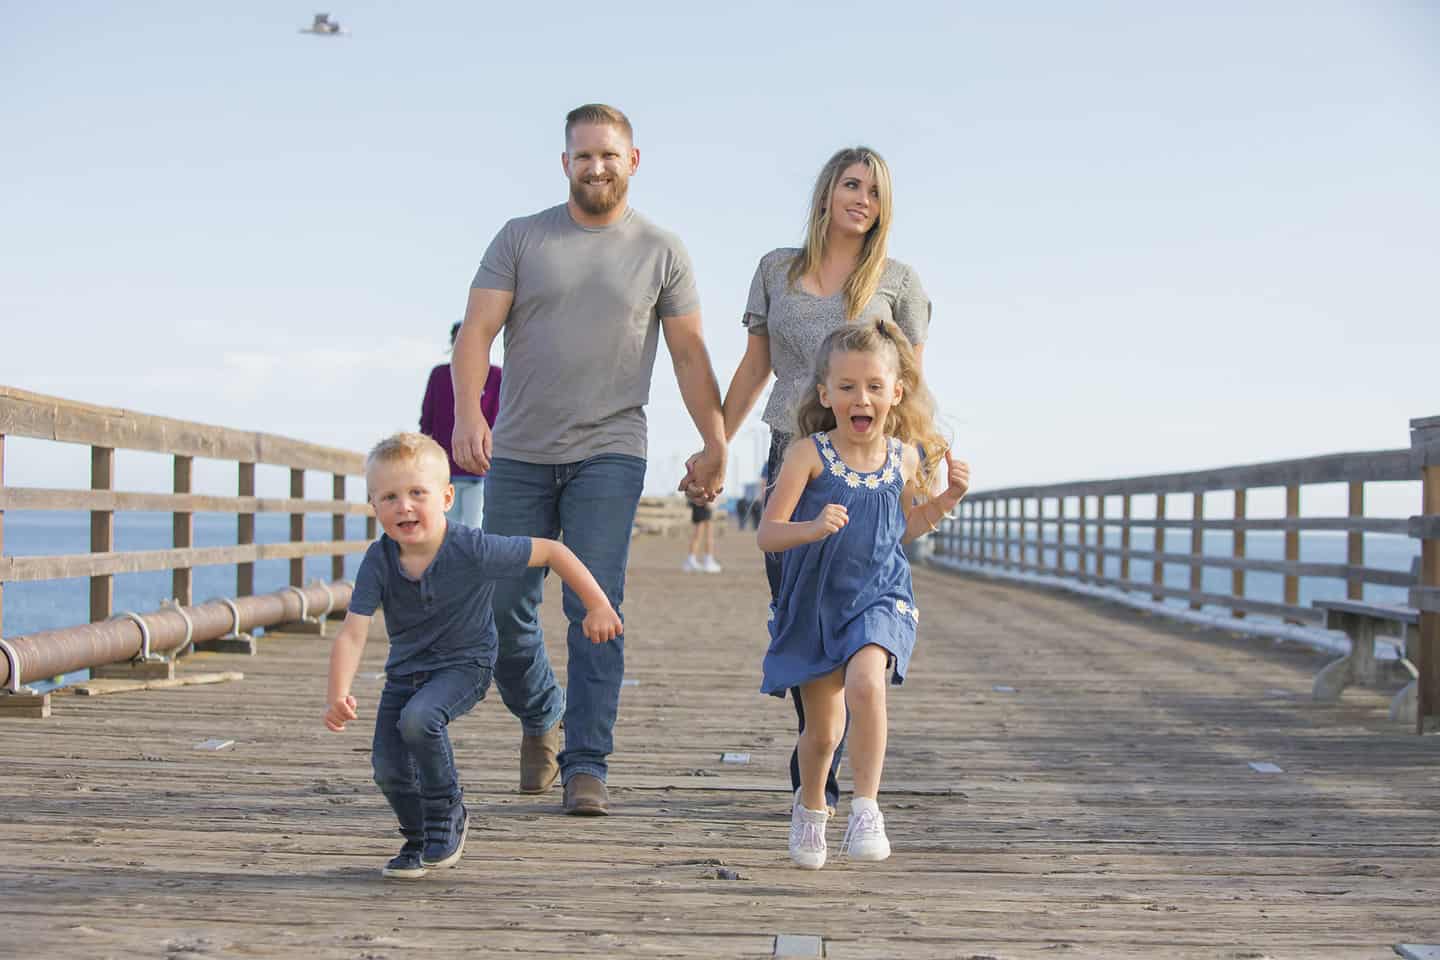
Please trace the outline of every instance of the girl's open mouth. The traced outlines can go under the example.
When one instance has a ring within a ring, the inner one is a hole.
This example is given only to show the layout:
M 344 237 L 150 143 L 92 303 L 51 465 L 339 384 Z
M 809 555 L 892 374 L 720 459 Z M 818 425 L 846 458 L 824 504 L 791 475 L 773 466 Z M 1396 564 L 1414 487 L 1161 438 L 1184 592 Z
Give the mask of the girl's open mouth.
M 852 416 L 850 419 L 852 426 L 857 432 L 864 433 L 873 425 L 873 418 L 868 416 Z

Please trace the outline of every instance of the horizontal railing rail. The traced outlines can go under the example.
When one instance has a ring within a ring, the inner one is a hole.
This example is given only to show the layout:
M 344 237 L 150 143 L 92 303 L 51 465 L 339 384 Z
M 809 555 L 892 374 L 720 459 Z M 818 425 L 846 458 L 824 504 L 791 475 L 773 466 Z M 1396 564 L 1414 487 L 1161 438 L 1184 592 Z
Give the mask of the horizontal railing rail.
M 235 596 L 244 598 L 255 595 L 255 563 L 268 560 L 290 560 L 289 584 L 296 589 L 303 585 L 306 558 L 331 557 L 330 579 L 343 581 L 345 557 L 364 551 L 377 532 L 370 505 L 346 498 L 347 479 L 364 475 L 363 454 L 265 433 L 238 430 L 56 398 L 0 385 L 0 627 L 3 631 L 4 583 L 77 578 L 90 578 L 89 622 L 104 623 L 114 614 L 114 576 L 171 569 L 174 602 L 184 607 L 193 604 L 193 567 L 235 564 Z M 89 490 L 8 486 L 4 478 L 6 436 L 89 446 L 91 455 Z M 58 555 L 5 555 L 4 550 L 5 511 L 77 511 L 89 513 L 89 552 Z M 115 454 L 117 450 L 164 454 L 173 457 L 173 493 L 116 491 Z M 115 548 L 115 515 L 128 512 L 171 513 L 171 548 L 120 551 Z M 191 488 L 196 457 L 235 463 L 235 496 L 196 494 Z M 236 527 L 234 546 L 195 546 L 194 520 L 196 514 L 234 514 Z M 289 468 L 289 497 L 256 496 L 256 465 Z M 283 542 L 256 543 L 256 516 L 263 514 L 289 514 L 289 539 Z M 309 470 L 330 474 L 330 499 L 306 498 L 304 481 Z M 305 516 L 314 514 L 331 516 L 329 540 L 305 540 Z M 352 516 L 365 516 L 365 540 L 347 539 L 346 520 Z
M 1410 448 L 1338 454 L 1168 474 L 1009 487 L 971 493 L 933 539 L 933 554 L 945 563 L 1037 574 L 1149 596 L 1153 601 L 1182 600 L 1194 611 L 1207 606 L 1228 609 L 1233 617 L 1261 614 L 1300 624 L 1323 624 L 1324 611 L 1299 603 L 1302 578 L 1344 579 L 1347 599 L 1361 600 L 1366 583 L 1408 589 L 1410 605 L 1421 613 L 1420 727 L 1440 720 L 1440 578 L 1440 417 L 1412 420 Z M 1422 480 L 1420 515 L 1404 518 L 1366 516 L 1366 484 Z M 1366 564 L 1365 534 L 1405 535 L 1422 540 L 1420 574 Z M 1302 516 L 1301 489 L 1324 484 L 1347 484 L 1348 506 L 1345 516 Z M 1300 534 L 1307 532 L 1345 533 L 1345 562 L 1301 561 Z M 1284 490 L 1285 517 L 1249 517 L 1246 509 L 1252 491 L 1275 488 Z M 1246 596 L 1248 573 L 1276 575 L 1283 579 L 1279 601 Z M 1250 556 L 1248 533 L 1283 533 L 1283 558 Z M 1206 516 L 1206 494 L 1229 491 L 1234 495 L 1229 516 Z M 1231 571 L 1229 591 L 1202 588 L 1206 568 Z M 1230 533 L 1229 557 L 1206 551 L 1205 533 Z M 1166 567 L 1188 568 L 1187 586 L 1166 583 Z M 1167 533 L 1190 533 L 1185 551 L 1167 550 Z M 1136 497 L 1153 497 L 1153 516 L 1133 516 Z M 1167 515 L 1177 499 L 1188 500 L 1189 516 Z M 1143 531 L 1149 543 L 1135 543 L 1135 531 Z M 1132 575 L 1132 565 L 1142 564 L 1141 576 Z

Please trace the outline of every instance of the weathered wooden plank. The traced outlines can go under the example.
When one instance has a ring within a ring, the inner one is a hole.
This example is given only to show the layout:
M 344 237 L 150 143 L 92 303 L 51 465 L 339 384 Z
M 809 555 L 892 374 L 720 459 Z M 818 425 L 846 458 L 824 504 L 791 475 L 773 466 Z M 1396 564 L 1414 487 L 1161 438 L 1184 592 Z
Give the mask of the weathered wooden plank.
M 1313 484 L 1409 480 L 1415 478 L 1417 469 L 1410 450 L 1405 449 L 1334 454 L 1308 458 L 1201 470 L 1192 472 L 1014 487 L 976 491 L 966 495 L 977 501 L 1010 497 L 1050 497 L 1094 495 L 1189 493 Z
M 287 498 L 231 497 L 191 494 L 132 493 L 97 490 L 75 490 L 44 488 L 9 487 L 0 489 L 0 510 L 94 510 L 172 512 L 178 511 L 224 513 L 288 513 L 370 515 L 372 511 L 368 504 L 341 500 L 292 500 Z
M 235 546 L 145 551 L 109 551 L 97 553 L 53 556 L 0 556 L 0 581 L 16 582 L 118 574 L 172 569 L 176 566 L 201 566 L 275 559 L 287 559 L 363 552 L 369 544 L 363 541 L 314 541 L 310 542 L 239 545 Z
M 357 453 L 267 434 L 254 433 L 55 398 L 0 385 L 0 433 L 120 449 L 139 450 L 216 459 L 266 463 L 356 475 L 363 473 L 363 456 Z
M 81 682 L 69 689 L 76 695 L 89 697 L 148 690 L 166 690 L 189 686 L 221 683 L 244 680 L 244 673 L 239 671 L 222 671 L 216 672 L 181 674 L 167 678 L 143 679 L 97 678 Z

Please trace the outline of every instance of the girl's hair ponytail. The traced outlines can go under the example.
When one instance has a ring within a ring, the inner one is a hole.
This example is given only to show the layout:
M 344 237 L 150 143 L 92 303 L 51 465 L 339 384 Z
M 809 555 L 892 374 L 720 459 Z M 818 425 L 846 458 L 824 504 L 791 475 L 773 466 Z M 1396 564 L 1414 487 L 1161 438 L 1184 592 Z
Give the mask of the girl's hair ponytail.
M 818 388 L 828 378 L 832 353 L 837 351 L 884 354 L 893 358 L 902 390 L 902 401 L 893 405 L 882 428 L 883 433 L 920 448 L 923 452 L 915 484 L 922 502 L 929 499 L 931 487 L 950 444 L 940 433 L 935 421 L 935 401 L 922 377 L 913 347 L 903 331 L 892 321 L 879 319 L 840 327 L 826 337 L 818 350 L 810 389 L 804 394 L 795 411 L 796 438 L 834 429 L 837 424 L 833 410 L 820 404 Z

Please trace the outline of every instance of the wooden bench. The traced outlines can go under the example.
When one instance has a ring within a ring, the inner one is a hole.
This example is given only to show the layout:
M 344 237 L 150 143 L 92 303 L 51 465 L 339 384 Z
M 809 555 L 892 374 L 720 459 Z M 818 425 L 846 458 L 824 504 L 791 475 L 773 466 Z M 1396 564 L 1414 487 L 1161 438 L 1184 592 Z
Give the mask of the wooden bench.
M 1414 723 L 1416 706 L 1416 673 L 1411 653 L 1418 648 L 1419 612 L 1409 606 L 1376 604 L 1353 600 L 1318 600 L 1311 605 L 1325 612 L 1325 628 L 1344 632 L 1351 642 L 1351 652 L 1323 667 L 1314 678 L 1312 696 L 1315 701 L 1330 702 L 1338 700 L 1345 687 L 1352 684 L 1375 685 L 1384 679 L 1385 672 L 1375 658 L 1376 636 L 1394 639 L 1401 652 L 1400 664 L 1410 673 L 1410 681 L 1392 699 L 1390 714 L 1393 720 Z M 1418 579 L 1419 558 L 1411 569 Z

